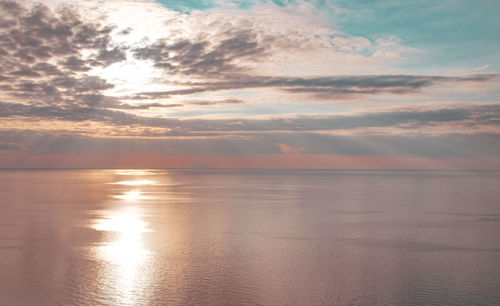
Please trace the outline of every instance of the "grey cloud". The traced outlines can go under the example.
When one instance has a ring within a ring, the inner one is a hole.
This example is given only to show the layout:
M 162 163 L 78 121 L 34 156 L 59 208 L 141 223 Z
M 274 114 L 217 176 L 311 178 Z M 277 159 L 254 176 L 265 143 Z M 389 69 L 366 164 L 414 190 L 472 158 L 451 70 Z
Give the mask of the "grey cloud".
M 98 54 L 97 60 L 101 61 L 105 66 L 118 62 L 126 60 L 126 56 L 124 52 L 118 48 L 112 48 L 114 49 L 107 50 L 105 49 L 100 51 L 99 56 Z
M 309 133 L 296 133 L 292 134 L 282 133 L 275 136 L 283 143 L 293 147 L 304 148 L 303 153 L 318 154 L 351 155 L 405 156 L 436 158 L 453 157 L 500 157 L 500 134 L 490 133 L 460 134 L 455 133 L 442 135 L 424 135 L 420 134 L 412 135 L 356 135 L 350 136 L 328 135 Z
M 195 82 L 180 84 L 189 88 L 185 89 L 157 92 L 142 92 L 135 95 L 131 98 L 144 99 L 150 99 L 167 98 L 176 95 L 187 95 L 204 92 L 251 88 L 276 88 L 290 92 L 311 94 L 317 98 L 327 99 L 338 98 L 349 98 L 358 96 L 383 93 L 402 94 L 416 91 L 429 86 L 444 83 L 454 83 L 477 82 L 491 81 L 500 78 L 495 74 L 484 74 L 459 77 L 403 75 L 350 76 L 311 78 L 275 77 L 240 75 L 233 75 L 231 79 L 212 82 Z
M 219 74 L 241 72 L 243 68 L 238 66 L 235 61 L 243 59 L 248 60 L 259 60 L 265 55 L 268 49 L 251 30 L 243 30 L 235 32 L 233 31 L 227 33 L 228 37 L 215 44 L 205 40 L 196 41 L 182 40 L 169 44 L 164 41 L 158 41 L 152 44 L 134 50 L 134 56 L 139 59 L 148 60 L 152 60 L 155 66 L 171 73 L 178 73 L 190 75 L 210 75 L 214 77 Z
M 181 155 L 187 152 L 195 152 L 200 155 L 245 156 L 259 154 L 281 154 L 280 144 L 284 144 L 300 149 L 303 154 L 363 155 L 435 158 L 500 158 L 500 134 L 487 133 L 469 134 L 425 135 L 355 135 L 345 136 L 308 133 L 279 133 L 257 134 L 252 137 L 208 138 L 127 139 L 121 138 L 100 138 L 65 135 L 50 135 L 32 131 L 16 132 L 5 131 L 0 133 L 0 149 L 22 151 L 31 154 L 112 154 Z
M 48 81 L 41 81 L 29 79 L 18 79 L 16 83 L 7 87 L 2 87 L 7 93 L 14 97 L 18 97 L 28 99 L 28 102 L 38 105 L 67 104 L 67 105 L 82 104 L 82 101 L 78 99 L 84 94 L 96 94 L 106 89 L 112 88 L 114 86 L 95 76 L 87 76 L 79 77 L 63 75 L 61 76 L 52 76 Z
M 131 33 L 133 31 L 132 28 L 129 27 L 129 28 L 124 29 L 117 33 L 120 35 L 127 35 Z
M 85 21 L 72 10 L 65 8 L 54 13 L 42 4 L 29 10 L 13 2 L 0 0 L 0 90 L 3 97 L 12 97 L 13 103 L 0 102 L 0 117 L 19 117 L 37 119 L 104 122 L 113 125 L 136 125 L 145 128 L 165 128 L 165 135 L 191 136 L 283 131 L 322 131 L 376 127 L 427 126 L 450 123 L 463 126 L 498 125 L 500 112 L 497 105 L 457 106 L 450 108 L 392 110 L 392 111 L 344 116 L 304 116 L 292 118 L 254 119 L 239 118 L 219 120 L 213 120 L 141 117 L 127 112 L 129 110 L 178 107 L 183 105 L 154 103 L 128 104 L 115 97 L 105 96 L 104 91 L 114 86 L 99 77 L 85 75 L 92 67 L 106 65 L 125 60 L 125 48 L 117 48 L 110 44 L 113 27 Z M 308 94 L 324 99 L 341 98 L 380 93 L 406 93 L 437 84 L 449 82 L 479 82 L 497 79 L 497 75 L 477 75 L 461 77 L 398 75 L 352 76 L 309 78 L 254 76 L 243 73 L 243 67 L 238 66 L 238 60 L 259 60 L 266 55 L 274 40 L 257 35 L 250 30 L 237 31 L 233 29 L 222 34 L 225 38 L 214 43 L 206 40 L 181 40 L 174 43 L 158 41 L 142 48 L 128 49 L 136 58 L 151 61 L 158 67 L 173 73 L 204 77 L 213 81 L 196 81 L 178 84 L 182 89 L 159 92 L 140 92 L 126 99 L 157 99 L 213 91 L 252 88 L 276 88 L 284 91 Z M 244 103 L 236 98 L 218 101 L 197 100 L 183 103 L 200 106 Z M 83 53 L 94 55 L 84 58 Z
M 89 107 L 102 108 L 123 109 L 127 109 L 131 110 L 136 109 L 165 108 L 170 108 L 181 107 L 185 105 L 207 106 L 224 105 L 236 104 L 240 104 L 247 103 L 243 100 L 233 98 L 221 100 L 200 100 L 188 101 L 182 102 L 185 104 L 177 103 L 172 103 L 168 104 L 162 103 L 139 103 L 129 104 L 122 102 L 119 98 L 101 95 L 102 94 L 91 94 L 87 95 L 80 95 L 76 97 Z
M 9 141 L 10 145 L 4 150 L 19 150 L 19 148 L 25 152 L 36 155 L 41 154 L 90 154 L 94 153 L 103 154 L 134 154 L 171 155 L 184 154 L 187 152 L 197 152 L 197 154 L 234 156 L 250 154 L 277 154 L 281 152 L 276 142 L 271 139 L 240 139 L 236 138 L 226 139 L 222 138 L 200 139 L 140 139 L 106 138 L 82 137 L 66 135 L 55 136 L 31 131 L 22 131 L 24 132 L 10 133 L 0 132 L 0 144 Z
M 447 82 L 482 82 L 497 79 L 498 75 L 488 74 L 459 77 L 415 75 L 384 75 L 350 76 L 312 78 L 274 77 L 253 75 L 249 69 L 241 65 L 242 59 L 257 62 L 263 60 L 275 47 L 291 48 L 288 43 L 284 45 L 281 37 L 268 36 L 250 29 L 230 29 L 218 35 L 227 38 L 214 43 L 206 38 L 194 38 L 190 40 L 181 40 L 174 43 L 168 43 L 162 40 L 132 50 L 135 57 L 139 59 L 152 61 L 156 67 L 165 71 L 169 74 L 180 74 L 199 77 L 212 81 L 200 82 L 190 82 L 178 84 L 186 87 L 185 89 L 157 92 L 146 92 L 138 93 L 130 98 L 144 99 L 167 98 L 174 95 L 187 95 L 204 92 L 236 89 L 255 88 L 275 88 L 291 93 L 306 94 L 319 99 L 349 99 L 367 95 L 386 93 L 395 94 L 404 94 L 420 90 L 426 87 Z
M 6 150 L 17 151 L 21 151 L 22 149 L 22 145 L 18 144 L 6 143 L 0 143 L 0 150 Z
M 0 104 L 0 117 L 21 117 L 39 119 L 51 119 L 67 121 L 86 121 L 105 122 L 110 124 L 123 125 L 131 124 L 139 121 L 137 116 L 128 114 L 123 112 L 116 111 L 91 107 L 70 107 L 48 106 L 37 106 L 15 103 L 9 103 L 5 102 Z
M 22 14 L 25 13 L 26 9 L 17 3 L 13 1 L 3 1 L 1 2 L 0 3 L 0 7 L 5 14 L 6 15 L 2 14 L 2 20 L 9 19 L 9 16 L 17 16 Z
M 78 78 L 69 77 L 61 78 L 57 78 L 53 80 L 53 84 L 63 88 L 70 89 L 75 92 L 82 93 L 80 92 L 100 91 L 108 89 L 113 88 L 113 85 L 108 83 L 104 80 L 96 76 L 84 76 L 86 77 Z
M 334 78 L 304 79 L 299 79 L 283 82 L 282 86 L 285 91 L 296 93 L 303 93 L 312 94 L 315 98 L 327 99 L 336 98 L 353 97 L 383 93 L 400 94 L 411 93 L 423 88 L 442 83 L 484 82 L 498 79 L 498 75 L 492 74 L 484 74 L 480 75 L 473 75 L 461 77 L 429 76 L 407 75 L 392 75 L 370 76 L 357 76 Z
M 38 63 L 31 68 L 41 75 L 49 76 L 62 75 L 63 75 L 62 71 L 55 65 L 47 63 Z
M 194 105 L 203 106 L 208 106 L 226 104 L 241 104 L 245 103 L 245 101 L 240 99 L 236 99 L 232 98 L 233 99 L 216 100 L 212 101 L 207 100 L 191 101 L 186 104 Z
M 85 98 L 90 106 L 83 107 L 36 106 L 14 103 L 0 103 L 0 117 L 28 117 L 74 121 L 93 121 L 104 122 L 115 125 L 139 125 L 145 127 L 155 127 L 168 129 L 165 135 L 184 135 L 193 136 L 211 133 L 229 134 L 243 132 L 292 131 L 318 131 L 347 130 L 365 128 L 420 128 L 454 124 L 464 128 L 482 126 L 500 126 L 500 104 L 474 105 L 457 105 L 453 107 L 430 109 L 413 108 L 409 109 L 394 109 L 389 111 L 347 115 L 313 116 L 303 116 L 292 118 L 246 119 L 242 118 L 213 120 L 199 119 L 187 119 L 142 117 L 124 112 L 92 107 L 92 103 L 116 103 L 118 102 L 100 97 L 89 96 Z
M 114 27 L 85 21 L 73 10 L 69 8 L 63 8 L 53 12 L 41 3 L 29 9 L 11 1 L 0 1 L 0 51 L 0 63 L 2 68 L 0 72 L 0 90 L 5 94 L 19 98 L 26 98 L 24 102 L 39 105 L 50 105 L 79 104 L 78 97 L 84 94 L 97 94 L 114 86 L 97 77 L 84 76 L 80 73 L 88 71 L 94 66 L 105 66 L 125 59 L 125 55 L 121 49 L 110 46 L 111 38 L 110 34 Z
M 184 105 L 180 104 L 169 104 L 151 103 L 147 103 L 135 104 L 133 105 L 121 102 L 120 100 L 114 97 L 106 96 L 98 94 L 89 94 L 85 95 L 80 95 L 76 97 L 82 101 L 88 106 L 94 108 L 102 108 L 131 110 L 138 109 L 163 108 L 167 108 L 180 107 Z
M 85 61 L 73 55 L 72 55 L 59 62 L 60 65 L 69 70 L 74 71 L 88 71 L 92 68 L 91 67 L 87 65 L 87 61 Z
M 41 75 L 41 74 L 34 70 L 33 70 L 29 67 L 26 66 L 22 67 L 23 66 L 19 67 L 19 70 L 13 71 L 9 74 L 16 76 L 31 77 L 40 77 Z
M 170 98 L 171 96 L 180 95 L 189 95 L 194 93 L 198 93 L 206 91 L 208 91 L 208 89 L 198 88 L 188 88 L 186 89 L 173 90 L 165 91 L 146 92 L 142 92 L 129 96 L 121 97 L 123 98 L 139 100 L 154 99 L 161 99 Z

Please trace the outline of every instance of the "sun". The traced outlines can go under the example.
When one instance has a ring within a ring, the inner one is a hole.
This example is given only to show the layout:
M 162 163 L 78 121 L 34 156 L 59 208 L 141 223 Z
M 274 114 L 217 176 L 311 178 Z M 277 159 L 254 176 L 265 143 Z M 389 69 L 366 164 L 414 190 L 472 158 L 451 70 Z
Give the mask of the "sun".
M 122 96 L 131 95 L 143 91 L 147 91 L 151 89 L 151 85 L 156 77 L 162 76 L 161 74 L 150 61 L 138 60 L 131 55 L 127 53 L 127 60 L 123 61 L 104 67 L 98 67 L 93 69 L 89 74 L 98 76 L 110 83 L 116 85 L 111 89 L 107 90 L 106 94 L 113 96 Z

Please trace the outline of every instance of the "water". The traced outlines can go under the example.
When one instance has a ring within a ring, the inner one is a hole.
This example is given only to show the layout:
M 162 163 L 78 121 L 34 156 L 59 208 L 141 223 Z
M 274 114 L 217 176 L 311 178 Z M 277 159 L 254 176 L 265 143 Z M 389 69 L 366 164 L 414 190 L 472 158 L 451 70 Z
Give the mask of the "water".
M 1 171 L 0 177 L 0 305 L 242 305 L 401 305 L 500 304 L 500 172 L 384 172 L 243 170 L 177 170 L 173 171 L 133 170 L 77 170 L 73 171 Z

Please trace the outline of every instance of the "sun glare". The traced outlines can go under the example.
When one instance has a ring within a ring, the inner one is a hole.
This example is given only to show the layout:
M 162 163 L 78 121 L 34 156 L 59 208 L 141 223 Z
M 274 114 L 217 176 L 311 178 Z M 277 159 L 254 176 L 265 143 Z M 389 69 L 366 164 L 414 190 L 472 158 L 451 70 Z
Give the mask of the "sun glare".
M 99 219 L 94 225 L 93 228 L 99 231 L 115 232 L 119 234 L 118 240 L 99 247 L 99 251 L 104 258 L 118 265 L 125 266 L 135 265 L 141 263 L 147 256 L 149 252 L 143 247 L 141 239 L 142 233 L 152 231 L 146 227 L 148 225 L 137 216 L 132 214 L 126 214 L 124 215 L 117 215 L 106 218 Z
M 115 170 L 114 173 L 118 175 L 129 175 L 142 176 L 151 175 L 155 174 L 151 171 L 139 170 Z
M 114 292 L 118 293 L 119 304 L 124 305 L 128 305 L 135 304 L 134 299 L 134 290 L 144 282 L 144 278 L 149 274 L 142 270 L 144 263 L 152 253 L 144 245 L 142 234 L 146 232 L 151 232 L 147 223 L 142 220 L 137 212 L 131 211 L 122 211 L 97 219 L 91 227 L 96 230 L 109 233 L 108 237 L 111 239 L 95 247 L 95 254 L 100 258 L 114 265 L 106 265 L 106 272 L 111 282 L 111 287 Z
M 109 94 L 123 95 L 133 93 L 144 90 L 150 86 L 152 81 L 155 76 L 158 76 L 159 72 L 154 68 L 153 64 L 148 61 L 143 61 L 135 60 L 130 55 L 128 60 L 113 64 L 103 68 L 96 68 L 90 73 L 96 75 L 116 85 L 114 88 L 109 90 Z
M 142 194 L 144 193 L 139 190 L 131 190 L 119 195 L 112 196 L 116 199 L 124 200 L 128 201 L 143 200 L 151 198 Z
M 102 242 L 93 248 L 93 255 L 103 261 L 109 263 L 104 265 L 105 275 L 109 276 L 111 290 L 118 293 L 118 304 L 123 305 L 135 304 L 134 292 L 146 283 L 149 276 L 145 262 L 152 257 L 152 252 L 145 245 L 142 234 L 153 231 L 148 228 L 148 223 L 142 219 L 141 211 L 142 207 L 140 200 L 150 199 L 137 186 L 154 185 L 156 181 L 139 179 L 145 173 L 147 171 L 121 170 L 114 173 L 118 175 L 131 175 L 130 180 L 111 183 L 117 185 L 113 198 L 119 201 L 110 201 L 118 209 L 105 211 L 103 215 L 95 220 L 91 225 L 93 229 L 104 233 Z
M 149 185 L 153 185 L 157 182 L 150 180 L 132 180 L 128 181 L 121 181 L 113 183 L 111 184 L 123 185 L 134 186 Z

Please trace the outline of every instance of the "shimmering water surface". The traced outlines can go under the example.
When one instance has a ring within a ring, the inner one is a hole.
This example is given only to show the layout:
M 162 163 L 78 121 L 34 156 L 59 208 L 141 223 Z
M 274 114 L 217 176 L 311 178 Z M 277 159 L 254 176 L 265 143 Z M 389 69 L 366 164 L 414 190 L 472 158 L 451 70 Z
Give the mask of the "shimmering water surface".
M 62 171 L 0 171 L 0 305 L 7 305 L 261 305 L 417 305 L 500 304 L 500 172 L 401 172 L 237 170 L 68 170 Z

